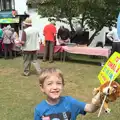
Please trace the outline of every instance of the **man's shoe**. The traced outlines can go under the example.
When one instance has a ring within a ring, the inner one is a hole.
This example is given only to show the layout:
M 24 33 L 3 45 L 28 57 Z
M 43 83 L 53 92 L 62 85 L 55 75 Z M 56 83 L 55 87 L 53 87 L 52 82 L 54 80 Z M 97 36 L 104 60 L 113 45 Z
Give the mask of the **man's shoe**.
M 55 61 L 49 61 L 49 63 L 53 63 Z
M 37 75 L 41 75 L 40 74 L 42 70 L 38 70 L 40 71 L 37 71 Z
M 41 61 L 46 62 L 48 60 L 43 60 Z
M 29 74 L 22 73 L 21 75 L 24 76 L 29 76 Z

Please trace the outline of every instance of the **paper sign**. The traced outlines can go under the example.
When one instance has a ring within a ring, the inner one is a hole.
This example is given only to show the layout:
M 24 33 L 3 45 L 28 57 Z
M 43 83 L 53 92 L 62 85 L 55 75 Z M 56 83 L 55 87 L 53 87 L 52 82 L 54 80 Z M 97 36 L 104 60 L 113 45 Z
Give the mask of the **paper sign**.
M 7 23 L 5 24 L 10 23 L 19 23 L 19 17 L 15 18 L 4 18 L 0 19 L 0 23 Z
M 103 67 L 98 76 L 98 80 L 99 79 L 101 84 L 103 84 L 108 81 L 112 80 L 112 81 L 116 79 L 120 73 L 120 54 L 117 52 L 113 52 L 115 53 L 111 55 L 113 56 L 111 56 Z

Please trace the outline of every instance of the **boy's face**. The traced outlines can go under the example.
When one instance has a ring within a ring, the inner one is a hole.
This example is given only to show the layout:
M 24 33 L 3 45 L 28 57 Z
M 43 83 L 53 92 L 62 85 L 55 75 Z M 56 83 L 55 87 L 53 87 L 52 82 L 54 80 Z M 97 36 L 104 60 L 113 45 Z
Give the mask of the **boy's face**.
M 63 85 L 62 80 L 56 73 L 53 73 L 52 75 L 45 79 L 45 80 L 42 87 L 41 86 L 41 91 L 45 93 L 49 99 L 56 100 L 54 99 L 59 99 L 60 96 L 63 89 Z

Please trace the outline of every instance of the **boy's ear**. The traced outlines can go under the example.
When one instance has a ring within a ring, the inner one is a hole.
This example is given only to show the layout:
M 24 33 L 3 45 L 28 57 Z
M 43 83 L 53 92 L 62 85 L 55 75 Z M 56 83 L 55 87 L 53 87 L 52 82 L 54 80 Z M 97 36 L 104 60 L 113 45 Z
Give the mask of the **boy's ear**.
M 42 84 L 41 86 L 40 84 L 40 89 L 43 93 L 44 91 Z

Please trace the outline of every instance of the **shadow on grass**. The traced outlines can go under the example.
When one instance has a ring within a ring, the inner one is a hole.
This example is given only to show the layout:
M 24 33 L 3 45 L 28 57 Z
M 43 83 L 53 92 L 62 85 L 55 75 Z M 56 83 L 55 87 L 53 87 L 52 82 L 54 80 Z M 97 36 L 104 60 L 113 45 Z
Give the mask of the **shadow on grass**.
M 102 60 L 101 57 L 96 56 L 92 56 L 80 55 L 68 53 L 67 54 L 65 61 L 61 60 L 60 55 L 61 54 L 58 53 L 54 54 L 54 59 L 55 61 L 68 62 L 74 63 L 85 64 L 89 64 L 102 66 L 101 65 Z M 38 58 L 41 59 L 43 58 L 43 54 L 39 54 Z
M 63 62 L 77 63 L 82 64 L 86 64 L 99 65 L 100 67 L 101 63 L 100 62 L 92 61 L 81 60 L 77 60 L 68 58 L 66 61 Z

